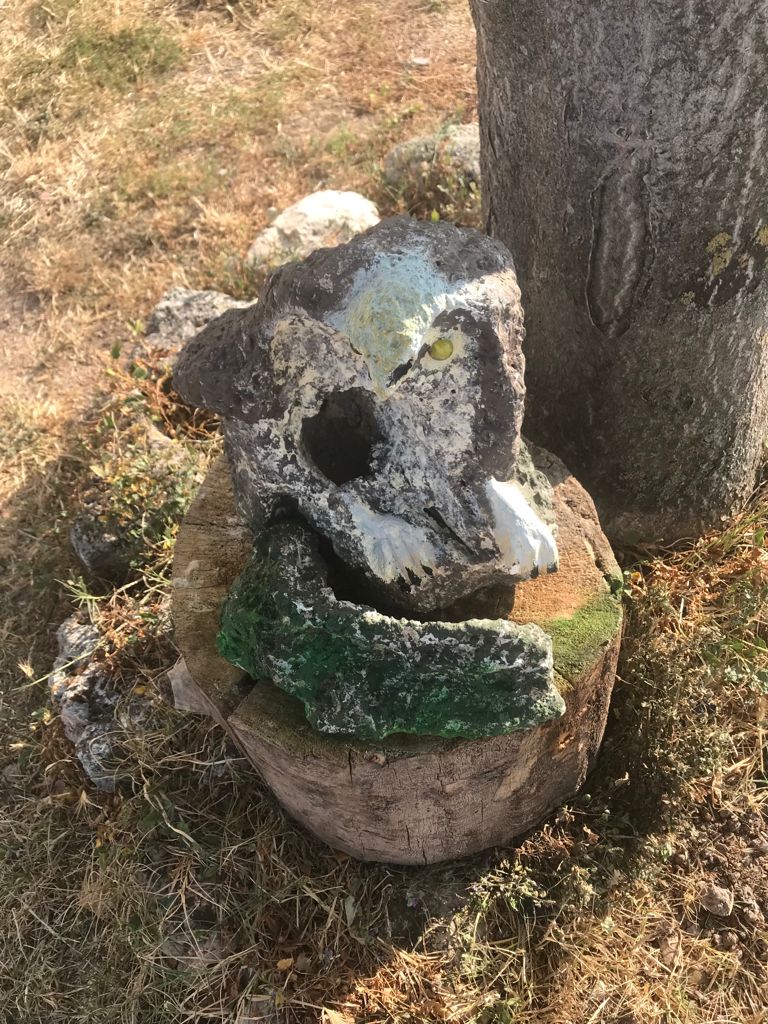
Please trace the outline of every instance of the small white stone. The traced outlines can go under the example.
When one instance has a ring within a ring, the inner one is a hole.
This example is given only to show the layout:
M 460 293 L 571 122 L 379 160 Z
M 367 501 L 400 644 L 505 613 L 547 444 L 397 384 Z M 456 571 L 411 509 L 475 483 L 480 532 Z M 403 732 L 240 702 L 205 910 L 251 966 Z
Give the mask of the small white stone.
M 699 895 L 699 902 L 704 909 L 711 914 L 718 917 L 727 917 L 732 913 L 734 905 L 734 892 L 709 881 L 702 889 Z
M 253 269 L 269 269 L 289 260 L 304 258 L 318 248 L 345 243 L 357 234 L 377 224 L 380 218 L 376 206 L 358 192 L 325 190 L 308 195 L 273 218 L 270 225 L 257 236 L 247 255 L 247 262 Z

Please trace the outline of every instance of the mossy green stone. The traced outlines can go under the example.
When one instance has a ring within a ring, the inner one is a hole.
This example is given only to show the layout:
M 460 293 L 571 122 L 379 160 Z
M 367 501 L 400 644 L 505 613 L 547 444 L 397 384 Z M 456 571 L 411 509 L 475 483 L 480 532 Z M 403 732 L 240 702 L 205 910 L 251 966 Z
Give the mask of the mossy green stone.
M 338 600 L 326 585 L 324 566 L 311 533 L 287 522 L 269 530 L 257 545 L 249 564 L 233 586 L 224 604 L 218 643 L 222 655 L 257 679 L 266 677 L 303 702 L 309 721 L 321 732 L 353 734 L 362 739 L 381 739 L 393 733 L 472 738 L 500 734 L 537 726 L 560 716 L 566 708 L 553 680 L 551 639 L 537 625 L 520 625 L 503 620 L 470 620 L 458 623 L 417 621 L 393 618 L 366 607 Z

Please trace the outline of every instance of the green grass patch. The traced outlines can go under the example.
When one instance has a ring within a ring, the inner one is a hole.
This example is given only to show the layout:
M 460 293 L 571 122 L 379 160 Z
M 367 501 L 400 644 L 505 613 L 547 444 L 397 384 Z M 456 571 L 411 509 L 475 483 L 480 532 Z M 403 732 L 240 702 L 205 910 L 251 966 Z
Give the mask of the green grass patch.
M 177 41 L 162 27 L 147 25 L 110 31 L 104 26 L 54 18 L 40 45 L 29 45 L 12 64 L 0 86 L 0 126 L 18 127 L 18 113 L 23 113 L 23 132 L 28 142 L 35 145 L 43 138 L 59 138 L 66 130 L 66 124 L 90 116 L 113 93 L 126 93 L 148 80 L 158 80 L 182 62 L 183 52 Z
M 123 29 L 113 32 L 96 28 L 75 32 L 65 44 L 59 65 L 64 69 L 75 69 L 93 85 L 100 88 L 127 91 L 145 78 L 162 76 L 176 66 L 181 58 L 181 49 L 175 40 L 158 27 L 140 26 L 134 29 Z

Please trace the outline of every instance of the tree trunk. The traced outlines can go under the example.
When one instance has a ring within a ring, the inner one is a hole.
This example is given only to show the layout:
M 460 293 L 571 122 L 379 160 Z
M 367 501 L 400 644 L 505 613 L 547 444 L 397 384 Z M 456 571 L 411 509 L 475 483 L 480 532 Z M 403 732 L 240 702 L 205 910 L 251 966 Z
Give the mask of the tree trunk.
M 768 299 L 765 266 L 768 255 L 768 136 L 766 118 L 768 51 L 768 0 L 470 0 L 478 35 L 478 73 L 486 227 L 510 247 L 516 262 L 526 312 L 528 401 L 524 433 L 559 454 L 594 495 L 608 535 L 618 541 L 671 540 L 700 531 L 737 507 L 754 485 L 768 422 Z

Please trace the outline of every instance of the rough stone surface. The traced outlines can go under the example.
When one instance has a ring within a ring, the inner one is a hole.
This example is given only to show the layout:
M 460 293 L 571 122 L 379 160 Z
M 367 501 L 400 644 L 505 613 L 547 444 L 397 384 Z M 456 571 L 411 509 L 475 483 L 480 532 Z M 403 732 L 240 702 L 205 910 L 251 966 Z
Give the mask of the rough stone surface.
M 71 616 L 60 625 L 57 631 L 58 652 L 49 681 L 52 698 L 60 706 L 64 703 L 71 685 L 84 668 L 93 667 L 90 663 L 99 642 L 99 631 L 89 623 L 82 623 L 77 616 Z M 85 723 L 76 706 L 70 713 L 62 713 L 62 719 L 65 732 L 70 741 L 74 739 Z
M 704 909 L 711 914 L 718 917 L 727 917 L 732 913 L 734 906 L 734 893 L 730 890 L 708 881 L 702 887 L 699 894 L 699 902 Z
M 282 212 L 256 239 L 248 252 L 247 261 L 255 270 L 269 270 L 290 260 L 303 259 L 318 248 L 347 242 L 355 235 L 366 230 L 379 222 L 378 210 L 372 202 L 356 192 L 325 190 L 308 195 Z
M 406 193 L 418 193 L 430 176 L 432 168 L 439 164 L 440 172 L 451 176 L 467 185 L 480 185 L 480 139 L 479 126 L 475 123 L 448 126 L 435 134 L 411 139 L 397 145 L 385 158 L 382 171 L 385 182 L 391 187 Z
M 566 705 L 552 682 L 551 639 L 537 626 L 516 624 L 504 619 L 454 622 L 425 622 L 385 616 L 372 608 L 338 600 L 328 584 L 328 569 L 310 532 L 295 523 L 281 523 L 264 532 L 248 565 L 228 595 L 223 609 L 219 648 L 225 657 L 257 679 L 268 678 L 303 702 L 310 723 L 322 732 L 352 734 L 364 739 L 380 739 L 393 733 L 473 737 L 498 734 L 539 725 L 563 714 Z
M 251 303 L 238 300 L 224 293 L 212 290 L 197 291 L 177 286 L 165 293 L 153 310 L 147 321 L 144 341 L 148 346 L 177 351 L 209 323 L 231 309 L 243 309 Z
M 477 232 L 402 218 L 390 219 L 344 246 L 317 252 L 302 263 L 285 266 L 271 278 L 257 307 L 225 314 L 186 346 L 177 365 L 173 383 L 186 400 L 220 413 L 241 512 L 256 534 L 278 514 L 297 513 L 330 544 L 345 566 L 361 575 L 372 605 L 392 607 L 410 618 L 429 614 L 486 587 L 505 586 L 556 568 L 557 550 L 546 510 L 550 505 L 546 478 L 527 475 L 519 437 L 524 402 L 521 307 L 511 256 L 505 248 Z
M 128 574 L 134 552 L 133 547 L 121 527 L 107 516 L 100 515 L 97 509 L 83 512 L 77 516 L 70 531 L 70 541 L 73 551 L 85 570 L 94 577 L 113 584 L 123 583 Z
M 60 714 L 65 735 L 73 744 L 75 753 L 85 773 L 98 788 L 112 793 L 119 781 L 130 776 L 122 746 L 126 731 L 145 728 L 151 715 L 151 706 L 146 699 L 133 695 L 124 699 L 116 692 L 108 675 L 94 655 L 98 648 L 100 635 L 94 625 L 81 623 L 76 615 L 63 622 L 57 632 L 59 650 L 49 682 L 52 701 Z

